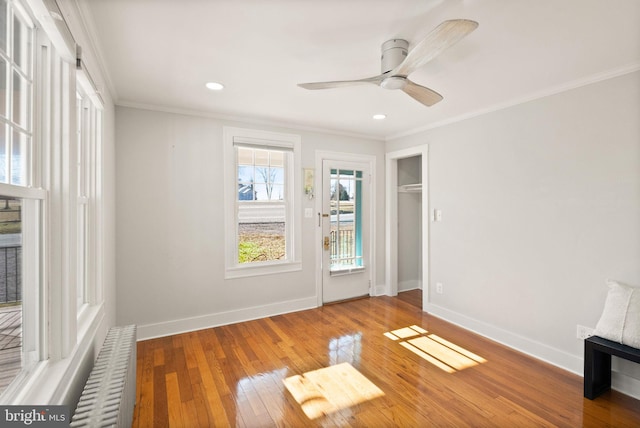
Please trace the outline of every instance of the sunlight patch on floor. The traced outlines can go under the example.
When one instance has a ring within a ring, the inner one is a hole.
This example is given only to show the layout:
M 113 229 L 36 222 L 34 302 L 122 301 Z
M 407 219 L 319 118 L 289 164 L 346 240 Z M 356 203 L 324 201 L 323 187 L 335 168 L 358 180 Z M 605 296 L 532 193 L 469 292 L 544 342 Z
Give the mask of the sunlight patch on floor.
M 312 420 L 325 415 L 383 396 L 384 392 L 375 385 L 348 363 L 342 363 L 336 365 L 308 372 L 302 375 L 296 375 L 284 379 L 284 384 L 294 398 L 300 405 L 305 414 Z
M 487 360 L 453 343 L 434 334 L 430 334 L 422 328 L 413 324 L 412 326 L 402 328 L 384 333 L 386 337 L 397 342 L 402 346 L 435 366 L 448 373 L 453 373 L 485 362 Z

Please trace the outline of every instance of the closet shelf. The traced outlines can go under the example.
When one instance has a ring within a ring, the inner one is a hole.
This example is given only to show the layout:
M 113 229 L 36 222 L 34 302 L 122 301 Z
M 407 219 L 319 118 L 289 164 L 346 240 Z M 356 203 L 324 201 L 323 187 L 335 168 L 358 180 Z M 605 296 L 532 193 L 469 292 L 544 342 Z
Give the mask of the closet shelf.
M 418 183 L 414 184 L 409 184 L 398 186 L 398 192 L 405 193 L 412 193 L 421 192 L 422 190 L 422 185 L 421 183 Z

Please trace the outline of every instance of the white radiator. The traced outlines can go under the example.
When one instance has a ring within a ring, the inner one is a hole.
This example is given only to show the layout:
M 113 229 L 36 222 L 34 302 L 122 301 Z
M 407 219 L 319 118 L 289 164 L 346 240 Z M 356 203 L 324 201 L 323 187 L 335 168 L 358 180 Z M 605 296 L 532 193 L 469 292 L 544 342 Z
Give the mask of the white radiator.
M 122 327 L 114 327 L 110 329 L 93 368 L 84 388 L 71 422 L 71 427 L 131 427 L 136 396 L 136 325 L 130 325 Z

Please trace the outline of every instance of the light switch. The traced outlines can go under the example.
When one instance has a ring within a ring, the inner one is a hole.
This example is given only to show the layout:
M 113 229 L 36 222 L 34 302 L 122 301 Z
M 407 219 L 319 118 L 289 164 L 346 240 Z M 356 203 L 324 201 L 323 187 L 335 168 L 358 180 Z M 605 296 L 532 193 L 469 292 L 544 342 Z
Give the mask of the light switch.
M 438 209 L 436 209 L 434 210 L 433 221 L 436 222 L 442 221 L 442 211 Z

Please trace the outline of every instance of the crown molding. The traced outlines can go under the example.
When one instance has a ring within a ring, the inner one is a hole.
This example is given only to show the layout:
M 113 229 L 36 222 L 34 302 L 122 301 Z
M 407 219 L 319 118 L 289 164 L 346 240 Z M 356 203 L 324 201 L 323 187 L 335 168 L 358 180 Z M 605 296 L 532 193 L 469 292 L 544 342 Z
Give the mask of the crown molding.
M 449 118 L 406 131 L 385 137 L 386 142 L 409 136 L 483 115 L 505 109 L 529 102 L 600 82 L 635 72 L 640 71 L 640 61 L 629 65 L 594 74 L 584 78 L 575 80 L 559 85 L 552 87 L 501 103 L 495 104 L 491 106 Z
M 374 135 L 355 133 L 325 128 L 321 128 L 286 122 L 277 121 L 263 118 L 223 114 L 201 110 L 179 108 L 162 105 L 140 103 L 124 100 L 120 100 L 115 104 L 120 107 L 133 108 L 137 109 L 199 117 L 246 124 L 263 126 L 316 133 L 326 134 L 351 138 L 370 140 L 378 142 L 384 142 L 385 138 Z

